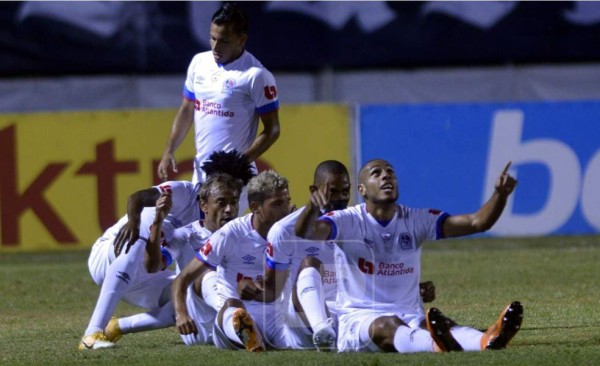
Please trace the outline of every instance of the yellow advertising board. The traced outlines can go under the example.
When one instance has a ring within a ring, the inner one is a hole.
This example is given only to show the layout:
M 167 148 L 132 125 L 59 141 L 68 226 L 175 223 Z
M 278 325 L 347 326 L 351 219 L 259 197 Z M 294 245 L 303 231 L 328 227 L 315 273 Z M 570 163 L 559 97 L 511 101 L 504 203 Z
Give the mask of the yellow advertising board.
M 172 109 L 153 110 L 36 113 L 34 114 L 0 114 L 0 252 L 49 250 L 75 248 L 89 248 L 102 231 L 125 213 L 127 197 L 136 190 L 147 188 L 158 181 L 155 174 L 176 110 Z M 281 137 L 259 162 L 259 167 L 271 167 L 290 180 L 292 199 L 299 207 L 306 202 L 314 168 L 321 160 L 336 159 L 350 166 L 349 110 L 345 105 L 294 105 L 281 107 Z M 194 152 L 193 134 L 191 131 L 176 153 L 181 173 L 172 179 L 190 179 Z

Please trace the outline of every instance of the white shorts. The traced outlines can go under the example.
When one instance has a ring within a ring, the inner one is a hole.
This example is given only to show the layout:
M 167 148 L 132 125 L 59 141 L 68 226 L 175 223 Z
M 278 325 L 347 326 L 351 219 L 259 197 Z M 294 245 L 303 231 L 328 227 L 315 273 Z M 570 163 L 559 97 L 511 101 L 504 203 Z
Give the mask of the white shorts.
M 158 308 L 166 302 L 170 297 L 170 287 L 175 277 L 175 273 L 170 270 L 165 270 L 154 273 L 148 273 L 144 266 L 145 243 L 137 242 L 132 246 L 127 254 L 123 251 L 119 257 L 114 258 L 113 246 L 111 237 L 103 236 L 96 241 L 92 248 L 88 262 L 90 273 L 95 283 L 101 286 L 104 281 L 110 266 L 121 261 L 127 261 L 131 262 L 127 267 L 127 274 L 129 278 L 126 292 L 121 299 L 132 305 L 141 307 L 151 310 Z M 114 274 L 119 277 L 122 274 Z
M 244 301 L 245 308 L 254 320 L 265 344 L 268 348 L 283 349 L 290 348 L 288 344 L 287 328 L 285 321 L 284 313 L 277 310 L 275 303 L 266 304 L 253 301 Z M 215 320 L 213 330 L 213 340 L 216 347 L 222 349 L 244 349 L 243 345 L 231 341 L 226 335 L 224 331 Z
M 114 257 L 114 252 L 111 257 L 110 251 L 113 250 L 113 241 L 114 237 L 102 236 L 93 244 L 88 261 L 88 267 L 92 278 L 95 283 L 100 286 L 104 280 L 108 267 Z
M 363 342 L 360 338 L 360 331 L 364 324 L 370 324 L 377 318 L 385 316 L 397 316 L 411 328 L 418 328 L 423 320 L 425 319 L 423 313 L 409 314 L 398 312 L 382 311 L 371 309 L 353 309 L 353 311 L 339 315 L 339 326 L 337 346 L 339 352 L 380 352 L 381 350 L 370 340 Z
M 213 344 L 213 326 L 215 322 L 217 312 L 205 302 L 203 298 L 199 296 L 193 291 L 193 284 L 188 287 L 186 297 L 186 304 L 190 318 L 194 320 L 198 330 L 197 334 L 180 335 L 185 345 L 194 345 Z

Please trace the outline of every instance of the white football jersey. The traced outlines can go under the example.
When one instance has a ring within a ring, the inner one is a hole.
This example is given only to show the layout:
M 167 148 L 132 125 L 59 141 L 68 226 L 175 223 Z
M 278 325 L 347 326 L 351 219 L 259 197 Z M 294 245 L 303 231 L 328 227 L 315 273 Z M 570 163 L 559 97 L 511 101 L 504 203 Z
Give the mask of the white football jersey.
M 331 241 L 311 241 L 302 239 L 295 235 L 295 225 L 300 215 L 305 208 L 303 207 L 290 214 L 274 224 L 268 233 L 267 256 L 267 266 L 272 269 L 277 270 L 290 269 L 288 281 L 286 285 L 286 293 L 291 291 L 293 283 L 296 281 L 300 264 L 303 259 L 308 256 L 317 257 L 324 265 L 324 272 L 323 285 L 326 301 L 335 301 L 337 286 L 337 282 L 335 274 L 334 252 L 335 244 Z
M 169 181 L 153 187 L 159 191 L 171 190 L 172 206 L 171 210 L 164 221 L 170 223 L 175 228 L 183 226 L 200 219 L 200 211 L 198 197 L 201 184 L 193 184 L 187 181 Z M 149 234 L 149 229 L 153 222 L 156 211 L 155 207 L 144 207 L 140 216 L 140 236 L 147 238 Z M 128 218 L 125 214 L 118 222 L 109 228 L 103 233 L 103 237 L 114 239 L 121 227 L 128 222 Z
M 246 278 L 260 280 L 264 274 L 266 241 L 252 226 L 252 213 L 233 220 L 217 231 L 209 238 L 203 249 L 197 252 L 197 257 L 212 268 L 217 270 L 219 295 L 222 299 L 233 298 L 239 298 L 237 291 L 237 284 L 241 279 Z
M 399 311 L 409 313 L 424 313 L 419 289 L 422 243 L 427 240 L 436 240 L 442 238 L 442 224 L 447 214 L 436 210 L 418 209 L 397 205 L 397 214 L 385 227 L 378 222 L 366 211 L 365 204 L 361 204 L 343 210 L 331 212 L 321 217 L 321 220 L 329 220 L 332 224 L 332 238 L 336 243 L 335 259 L 338 278 L 338 291 L 337 307 L 341 313 L 347 313 L 357 308 L 375 308 L 379 310 Z
M 211 50 L 196 55 L 192 60 L 188 68 L 187 76 L 184 87 L 184 98 L 195 102 L 195 141 L 197 153 L 195 159 L 196 173 L 202 174 L 200 181 L 205 181 L 204 172 L 199 168 L 212 152 L 224 150 L 229 151 L 236 149 L 243 153 L 250 147 L 257 134 L 259 116 L 275 110 L 279 108 L 276 85 L 274 77 L 253 55 L 246 51 L 237 59 L 225 65 L 215 63 Z
M 176 270 L 177 275 L 194 257 L 197 251 L 202 249 L 212 234 L 212 232 L 203 226 L 199 220 L 181 228 L 173 229 L 171 225 L 167 223 L 163 224 L 163 231 L 164 237 L 162 245 L 167 249 L 172 258 L 177 263 Z

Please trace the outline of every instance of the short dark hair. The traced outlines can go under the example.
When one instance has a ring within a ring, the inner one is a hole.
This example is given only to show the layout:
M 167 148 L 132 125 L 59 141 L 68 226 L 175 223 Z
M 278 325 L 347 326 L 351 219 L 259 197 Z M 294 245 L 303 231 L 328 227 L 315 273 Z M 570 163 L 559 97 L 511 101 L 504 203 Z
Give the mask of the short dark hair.
M 211 194 L 213 194 L 215 189 L 237 191 L 239 197 L 243 188 L 243 184 L 241 180 L 230 175 L 225 173 L 215 173 L 208 177 L 208 178 L 202 185 L 199 194 L 200 200 L 207 202 Z
M 327 175 L 344 175 L 349 176 L 348 171 L 344 164 L 336 160 L 326 160 L 319 164 L 316 169 L 314 175 L 314 184 L 318 185 L 325 180 Z
M 227 24 L 232 25 L 232 29 L 236 34 L 240 35 L 244 34 L 248 34 L 248 20 L 245 14 L 237 4 L 228 2 L 223 4 L 220 9 L 215 12 L 212 17 L 212 23 L 221 26 Z

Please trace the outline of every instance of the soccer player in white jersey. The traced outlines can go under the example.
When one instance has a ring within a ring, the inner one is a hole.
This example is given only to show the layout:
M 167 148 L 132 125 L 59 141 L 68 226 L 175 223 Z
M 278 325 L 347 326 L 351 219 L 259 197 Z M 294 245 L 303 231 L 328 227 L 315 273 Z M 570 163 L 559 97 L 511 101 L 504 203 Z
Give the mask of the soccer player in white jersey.
M 152 310 L 158 309 L 170 300 L 170 286 L 176 274 L 169 270 L 160 270 L 163 263 L 151 262 L 151 266 L 144 263 L 144 256 L 148 248 L 147 241 L 152 225 L 156 225 L 155 210 L 151 208 L 144 208 L 149 202 L 158 200 L 161 192 L 169 192 L 172 204 L 159 233 L 163 236 L 163 242 L 171 239 L 173 230 L 201 219 L 198 197 L 200 185 L 182 181 L 171 181 L 149 189 L 139 191 L 131 195 L 128 204 L 128 213 L 98 239 L 92 248 L 88 262 L 88 266 L 93 279 L 101 288 L 97 302 L 90 321 L 79 346 L 80 350 L 110 347 L 114 346 L 113 342 L 108 341 L 103 331 L 106 327 L 120 299 L 132 304 Z M 214 152 L 211 156 L 212 161 L 208 161 L 202 166 L 211 174 L 218 171 L 248 176 L 238 176 L 245 184 L 253 173 L 246 157 L 234 150 L 230 152 Z M 190 250 L 184 246 L 177 248 L 171 245 L 170 251 L 161 246 L 165 261 L 163 269 L 169 266 L 172 260 L 171 251 L 177 252 L 176 259 L 180 257 L 189 259 L 192 255 L 180 254 Z M 172 325 L 172 321 L 164 317 L 162 327 Z M 119 248 L 123 245 L 128 245 L 123 254 Z
M 177 165 L 174 153 L 184 139 L 193 123 L 195 127 L 196 155 L 194 161 L 194 182 L 206 179 L 199 167 L 212 151 L 236 149 L 246 155 L 251 162 L 255 161 L 278 139 L 280 130 L 278 113 L 279 105 L 275 80 L 272 74 L 250 53 L 244 48 L 248 35 L 248 23 L 245 15 L 237 6 L 226 3 L 213 15 L 210 28 L 210 40 L 211 50 L 195 55 L 189 66 L 183 92 L 183 100 L 172 126 L 171 132 L 158 169 L 158 175 L 163 181 L 167 179 L 169 166 L 177 174 Z M 263 131 L 257 136 L 259 117 L 263 125 Z M 240 213 L 246 211 L 245 203 L 241 201 Z
M 123 217 L 103 234 L 93 245 L 88 262 L 88 266 L 94 282 L 101 287 L 99 296 L 90 321 L 79 346 L 81 350 L 111 347 L 115 344 L 107 340 L 103 332 L 116 308 L 119 301 L 123 300 L 131 304 L 149 309 L 156 309 L 168 302 L 170 297 L 170 285 L 174 278 L 174 272 L 167 270 L 160 270 L 160 265 L 155 260 L 147 266 L 144 262 L 145 252 L 150 247 L 146 245 L 152 226 L 158 224 L 155 218 L 155 209 L 149 208 L 144 208 L 139 216 L 139 231 L 138 238 L 128 249 L 125 253 L 115 256 L 113 244 L 120 230 L 128 221 L 128 215 Z M 175 228 L 199 219 L 200 215 L 197 200 L 199 185 L 181 181 L 171 181 L 156 187 L 157 191 L 168 192 L 172 205 L 170 212 L 164 219 Z M 169 267 L 171 259 L 168 251 L 162 250 L 166 261 L 163 267 Z
M 268 235 L 267 265 L 262 286 L 265 292 L 271 291 L 275 294 L 267 297 L 281 299 L 283 309 L 287 309 L 286 323 L 289 329 L 290 348 L 301 349 L 316 347 L 321 351 L 334 349 L 337 329 L 336 304 L 337 281 L 334 262 L 334 242 L 319 242 L 303 240 L 295 235 L 295 222 L 305 208 L 301 208 L 274 224 Z M 326 191 L 329 197 L 329 205 L 325 210 L 339 210 L 347 208 L 350 197 L 350 178 L 346 167 L 340 161 L 328 160 L 319 164 L 315 170 L 313 184 L 308 188 L 312 191 L 319 190 Z M 435 290 L 432 281 L 420 284 L 424 301 L 432 301 L 435 296 Z M 283 290 L 284 297 L 279 296 Z
M 508 197 L 515 188 L 516 180 L 508 174 L 509 162 L 495 184 L 495 191 L 488 201 L 475 213 L 452 216 L 436 210 L 416 209 L 397 204 L 398 194 L 398 183 L 393 167 L 384 159 L 371 160 L 360 169 L 358 191 L 366 202 L 343 210 L 330 212 L 319 219 L 320 212 L 329 200 L 324 191 L 312 192 L 310 203 L 297 221 L 296 234 L 302 237 L 319 240 L 336 240 L 336 265 L 338 280 L 339 351 L 379 351 L 394 352 L 469 351 L 504 348 L 520 328 L 524 307 L 516 301 L 507 306 L 496 321 L 484 332 L 471 328 L 459 326 L 435 308 L 430 308 L 426 315 L 419 295 L 420 259 L 423 241 L 467 235 L 484 231 L 492 227 L 502 213 Z
M 248 185 L 248 197 L 251 213 L 230 222 L 213 234 L 202 250 L 198 252 L 197 261 L 190 262 L 173 284 L 173 298 L 177 319 L 177 328 L 182 335 L 198 332 L 198 326 L 192 318 L 184 294 L 196 276 L 215 269 L 218 275 L 218 291 L 220 298 L 217 317 L 213 330 L 213 341 L 218 348 L 227 349 L 245 349 L 252 352 L 266 351 L 265 343 L 275 348 L 287 347 L 284 328 L 283 313 L 275 311 L 274 305 L 253 301 L 241 301 L 237 291 L 240 282 L 261 280 L 264 268 L 264 253 L 266 249 L 266 236 L 272 225 L 290 212 L 290 199 L 287 180 L 273 171 L 265 171 L 252 179 Z
M 215 173 L 209 175 L 208 179 L 202 185 L 199 196 L 201 209 L 204 214 L 204 219 L 174 230 L 172 234 L 162 238 L 162 244 L 176 260 L 178 269 L 183 268 L 194 258 L 195 251 L 202 248 L 212 233 L 228 222 L 237 217 L 239 200 L 243 184 L 242 180 L 223 173 Z M 199 325 L 203 325 L 202 332 L 198 332 L 194 335 L 182 335 L 185 344 L 206 344 L 212 340 L 212 327 L 217 312 L 206 302 L 216 302 L 216 272 L 211 272 L 204 276 L 196 278 L 193 285 L 188 290 L 187 300 L 192 313 L 197 317 Z M 169 302 L 159 308 L 148 312 L 118 319 L 113 317 L 104 331 L 108 341 L 116 342 L 125 334 L 153 330 L 175 325 L 175 314 L 172 302 Z M 252 175 L 252 171 L 248 169 L 247 173 Z M 179 253 L 173 252 L 179 249 Z

